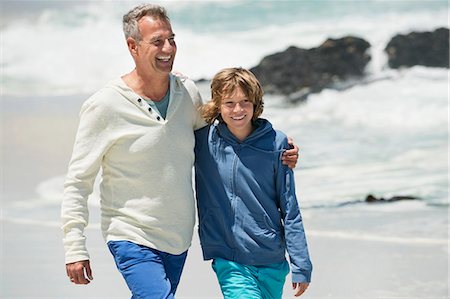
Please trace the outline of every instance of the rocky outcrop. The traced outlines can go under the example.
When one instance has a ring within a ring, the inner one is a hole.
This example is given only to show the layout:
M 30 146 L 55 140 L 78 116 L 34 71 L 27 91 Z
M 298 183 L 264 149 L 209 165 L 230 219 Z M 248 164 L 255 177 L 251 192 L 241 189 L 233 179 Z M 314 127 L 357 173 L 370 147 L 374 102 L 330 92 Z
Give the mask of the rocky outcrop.
M 391 68 L 409 67 L 419 65 L 433 67 L 440 67 L 449 68 L 449 28 L 439 28 L 432 32 L 412 32 L 406 35 L 396 35 L 390 40 L 385 49 L 388 56 L 388 63 Z
M 364 74 L 364 69 L 371 58 L 367 51 L 370 46 L 368 42 L 360 38 L 349 36 L 338 39 L 328 39 L 323 44 L 316 48 L 306 49 L 299 48 L 292 46 L 283 52 L 277 53 L 263 58 L 259 65 L 251 69 L 264 87 L 265 92 L 289 95 L 291 101 L 305 100 L 308 94 L 320 91 L 328 87 L 337 87 L 341 84 L 350 79 L 361 78 Z
M 390 202 L 394 202 L 404 200 L 416 200 L 420 199 L 420 198 L 412 196 L 394 196 L 386 199 L 382 197 L 378 198 L 372 195 L 373 194 L 368 194 L 365 199 L 365 202 L 369 203 L 373 203 L 384 202 L 382 203 Z

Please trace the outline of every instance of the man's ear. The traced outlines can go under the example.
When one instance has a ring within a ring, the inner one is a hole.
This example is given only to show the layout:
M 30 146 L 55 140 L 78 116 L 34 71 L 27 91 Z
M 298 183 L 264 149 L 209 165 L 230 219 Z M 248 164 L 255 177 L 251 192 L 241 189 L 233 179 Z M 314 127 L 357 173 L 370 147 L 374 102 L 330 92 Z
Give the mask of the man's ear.
M 137 56 L 138 52 L 137 48 L 137 44 L 136 40 L 131 37 L 128 37 L 126 41 L 127 41 L 127 45 L 130 52 L 132 56 Z

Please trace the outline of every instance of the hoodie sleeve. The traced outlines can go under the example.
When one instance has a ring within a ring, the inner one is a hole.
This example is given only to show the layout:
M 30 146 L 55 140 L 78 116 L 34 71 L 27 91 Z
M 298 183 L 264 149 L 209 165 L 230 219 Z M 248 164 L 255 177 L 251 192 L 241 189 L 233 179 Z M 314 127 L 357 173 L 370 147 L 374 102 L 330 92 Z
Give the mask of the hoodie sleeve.
M 97 94 L 86 101 L 81 108 L 79 125 L 76 137 L 73 151 L 64 187 L 64 193 L 61 210 L 63 237 L 66 264 L 67 263 L 90 259 L 85 243 L 84 230 L 88 223 L 89 214 L 87 204 L 88 197 L 92 192 L 95 179 L 99 171 L 103 157 L 110 144 L 108 131 L 110 131 L 110 123 L 109 119 L 111 114 L 106 105 L 95 101 Z
M 294 172 L 289 168 L 281 163 L 281 154 L 280 156 L 277 172 L 277 177 L 276 181 L 277 185 L 277 190 L 280 200 L 280 208 L 284 227 L 286 246 L 290 261 L 292 274 L 292 282 L 310 282 L 312 270 L 312 266 L 309 255 L 306 238 L 303 225 L 302 218 L 299 208 L 295 191 Z M 290 148 L 285 137 L 282 143 L 284 148 Z

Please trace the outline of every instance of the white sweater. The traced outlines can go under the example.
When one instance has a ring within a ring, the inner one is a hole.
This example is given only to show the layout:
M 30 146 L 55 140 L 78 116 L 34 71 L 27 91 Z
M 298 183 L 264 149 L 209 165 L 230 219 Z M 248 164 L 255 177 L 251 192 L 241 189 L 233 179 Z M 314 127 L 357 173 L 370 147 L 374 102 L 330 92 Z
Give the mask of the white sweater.
M 89 259 L 85 243 L 84 229 L 88 223 L 87 200 L 93 189 L 93 184 L 101 167 L 102 179 L 100 186 L 102 215 L 101 220 L 102 232 L 106 242 L 113 240 L 126 240 L 173 254 L 180 254 L 190 247 L 195 219 L 195 208 L 192 184 L 192 168 L 194 160 L 194 130 L 205 125 L 196 110 L 201 103 L 201 98 L 194 82 L 170 75 L 170 98 L 166 119 L 160 118 L 156 112 L 149 109 L 149 105 L 136 94 L 120 79 L 112 82 L 90 97 L 83 105 L 81 109 L 79 126 L 66 180 L 62 208 L 62 214 L 66 263 Z

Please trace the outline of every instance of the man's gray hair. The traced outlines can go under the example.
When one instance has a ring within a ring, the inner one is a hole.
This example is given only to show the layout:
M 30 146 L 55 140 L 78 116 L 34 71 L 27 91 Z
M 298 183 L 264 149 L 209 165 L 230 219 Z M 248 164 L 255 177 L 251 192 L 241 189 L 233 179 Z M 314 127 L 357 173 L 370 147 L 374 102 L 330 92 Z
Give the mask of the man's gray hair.
M 156 19 L 160 19 L 170 21 L 165 8 L 161 6 L 152 4 L 143 4 L 134 8 L 127 13 L 123 17 L 123 29 L 126 40 L 129 36 L 137 41 L 142 41 L 142 36 L 139 30 L 138 24 L 139 20 L 146 16 L 154 17 L 152 18 Z

